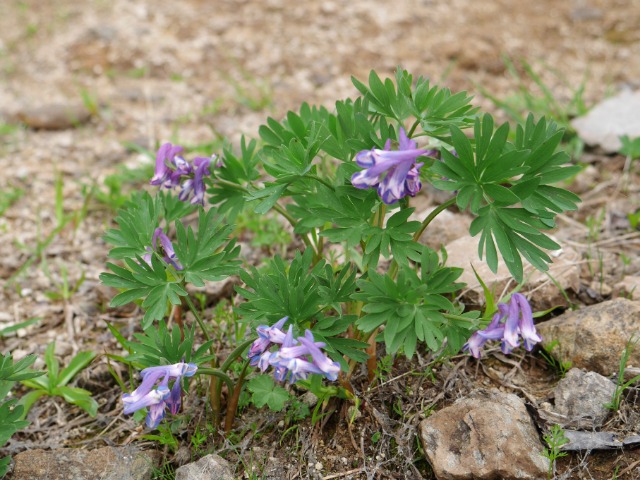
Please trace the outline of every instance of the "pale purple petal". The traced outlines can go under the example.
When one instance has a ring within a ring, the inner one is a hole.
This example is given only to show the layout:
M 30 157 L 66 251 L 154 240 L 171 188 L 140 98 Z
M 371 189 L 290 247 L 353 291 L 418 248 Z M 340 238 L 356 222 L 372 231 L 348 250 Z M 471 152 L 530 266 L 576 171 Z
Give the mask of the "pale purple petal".
M 171 414 L 175 415 L 179 412 L 181 404 L 181 392 L 182 394 L 181 385 L 181 379 L 177 378 L 174 383 L 169 395 L 165 401 L 166 405 L 169 407 Z
M 518 304 L 520 312 L 519 326 L 519 330 L 524 342 L 525 348 L 526 350 L 531 351 L 536 343 L 538 343 L 542 341 L 535 328 L 533 320 L 533 314 L 529 303 L 524 295 L 518 293 L 512 294 L 512 301 L 514 301 Z
M 298 341 L 307 348 L 313 360 L 314 365 L 319 368 L 328 379 L 332 381 L 336 380 L 339 372 L 340 372 L 340 366 L 338 362 L 331 361 L 328 356 L 321 351 L 313 340 L 313 337 L 310 331 L 307 331 L 309 335 L 305 332 L 305 337 L 298 337 Z
M 158 427 L 165 415 L 165 402 L 161 402 L 150 406 L 148 413 L 146 417 L 146 424 L 148 427 L 153 429 Z
M 211 158 L 198 157 L 194 159 L 194 164 L 196 167 L 193 182 L 194 197 L 191 201 L 192 205 L 197 203 L 204 205 L 204 192 L 205 194 L 204 176 L 210 174 L 209 168 L 211 160 Z
M 354 187 L 362 189 L 373 187 L 377 187 L 378 192 L 384 203 L 391 204 L 408 195 L 414 196 L 418 193 L 422 186 L 419 176 L 419 170 L 424 164 L 415 162 L 418 157 L 433 152 L 430 150 L 418 149 L 416 142 L 409 139 L 402 127 L 399 132 L 399 150 L 390 151 L 390 141 L 388 140 L 384 150 L 376 149 L 360 151 L 355 158 L 356 164 L 366 169 L 351 176 L 351 181 Z M 386 172 L 384 179 L 380 180 L 380 176 Z
M 354 173 L 351 178 L 351 182 L 353 186 L 359 189 L 365 189 L 378 186 L 380 180 L 379 175 L 372 175 L 368 170 L 365 170 Z
M 519 345 L 518 333 L 519 317 L 519 308 L 517 303 L 512 296 L 512 298 L 509 304 L 509 312 L 506 318 L 504 338 L 502 342 L 509 345 L 503 345 L 503 352 L 506 348 L 509 352 L 512 348 L 517 348 Z
M 169 394 L 169 389 L 164 390 L 160 388 L 149 391 L 143 396 L 138 395 L 134 392 L 131 394 L 125 394 L 121 397 L 124 405 L 123 413 L 128 414 L 132 413 L 140 409 L 163 402 Z
M 172 162 L 175 156 L 184 150 L 181 146 L 175 146 L 170 143 L 164 143 L 159 149 L 156 156 L 156 162 L 154 175 L 150 182 L 153 185 L 162 185 L 168 180 L 172 170 L 166 164 Z

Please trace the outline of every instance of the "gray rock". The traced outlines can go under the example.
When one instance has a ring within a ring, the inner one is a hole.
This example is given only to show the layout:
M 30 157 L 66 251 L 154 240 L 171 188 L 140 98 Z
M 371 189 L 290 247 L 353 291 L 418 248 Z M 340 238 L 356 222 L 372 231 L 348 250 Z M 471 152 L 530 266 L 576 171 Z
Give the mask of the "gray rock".
M 220 480 L 233 480 L 236 478 L 232 473 L 231 465 L 220 456 L 213 454 L 209 454 L 194 462 L 180 467 L 176 470 L 175 480 L 209 480 L 213 479 Z
M 467 289 L 464 295 L 466 300 L 475 304 L 484 304 L 483 290 L 470 266 L 474 267 L 479 276 L 496 295 L 500 294 L 508 284 L 515 288 L 515 283 L 505 264 L 500 259 L 497 272 L 493 273 L 484 260 L 478 258 L 478 244 L 480 236 L 472 237 L 467 235 L 447 244 L 446 249 L 448 255 L 447 266 L 463 268 L 463 273 L 459 281 L 467 283 Z M 522 293 L 526 293 L 534 310 L 546 310 L 553 307 L 562 306 L 567 306 L 567 301 L 563 293 L 549 278 L 545 273 L 537 271 L 530 263 L 523 259 L 525 284 Z M 580 272 L 579 261 L 581 257 L 576 251 L 568 247 L 563 247 L 560 251 L 550 252 L 553 261 L 550 266 L 549 273 L 563 290 L 579 291 L 580 285 Z
M 568 451 L 599 450 L 615 449 L 623 447 L 623 442 L 619 441 L 613 433 L 609 432 L 590 432 L 565 430 L 564 435 L 570 442 L 561 447 L 561 450 Z
M 13 120 L 20 122 L 33 129 L 54 130 L 63 130 L 76 127 L 88 121 L 91 117 L 91 112 L 83 105 L 52 104 L 29 108 L 25 108 L 17 112 L 13 116 Z
M 67 448 L 46 451 L 39 449 L 22 452 L 14 457 L 15 465 L 12 480 L 142 480 L 151 479 L 154 468 L 159 464 L 161 453 L 152 451 L 142 451 L 131 445 L 121 447 L 105 447 L 94 450 L 86 450 Z
M 569 311 L 554 319 L 537 324 L 537 329 L 543 340 L 543 346 L 549 346 L 552 342 L 557 341 L 552 353 L 561 362 L 571 362 L 572 366 L 596 372 L 606 376 L 618 372 L 621 355 L 629 339 L 640 331 L 640 303 L 621 298 L 618 298 L 574 311 Z M 635 348 L 629 360 L 629 365 L 640 365 L 640 348 Z
M 610 380 L 595 372 L 589 372 L 573 367 L 558 384 L 554 390 L 555 396 L 555 411 L 567 417 L 569 425 L 581 428 L 592 428 L 602 426 L 610 412 L 604 405 L 611 401 L 616 385 Z
M 626 276 L 614 286 L 614 295 L 627 298 L 631 300 L 640 300 L 640 276 Z
M 599 146 L 607 152 L 616 152 L 621 148 L 620 136 L 627 135 L 632 138 L 640 136 L 640 117 L 638 113 L 640 109 L 640 92 L 623 91 L 617 95 L 607 99 L 598 104 L 584 116 L 574 119 L 571 123 L 578 133 L 579 137 L 588 145 Z
M 475 390 L 471 395 L 456 402 L 422 421 L 419 427 L 420 435 L 427 457 L 433 468 L 435 476 L 439 479 L 455 480 L 470 479 L 486 480 L 495 479 L 547 479 L 548 460 L 542 456 L 543 447 L 530 417 L 522 400 L 513 394 L 506 394 L 496 390 Z

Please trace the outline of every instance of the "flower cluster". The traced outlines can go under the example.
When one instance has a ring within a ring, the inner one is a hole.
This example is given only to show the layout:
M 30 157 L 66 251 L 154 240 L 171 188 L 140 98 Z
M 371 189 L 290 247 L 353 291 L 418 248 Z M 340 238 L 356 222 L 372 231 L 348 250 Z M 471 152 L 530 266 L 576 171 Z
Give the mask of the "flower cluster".
M 204 205 L 204 198 L 205 188 L 204 179 L 206 175 L 210 175 L 209 168 L 212 160 L 216 159 L 215 155 L 210 158 L 202 157 L 197 157 L 193 159 L 193 164 L 189 163 L 179 154 L 183 152 L 183 147 L 166 143 L 159 148 L 156 157 L 155 173 L 150 182 L 151 185 L 159 185 L 171 189 L 181 185 L 181 190 L 178 197 L 182 201 L 186 201 L 193 192 L 193 197 L 190 203 Z M 185 176 L 186 180 L 182 181 Z
M 141 375 L 143 380 L 139 387 L 130 394 L 124 394 L 122 398 L 124 405 L 124 413 L 129 414 L 146 407 L 150 407 L 146 419 L 146 425 L 151 428 L 156 428 L 165 415 L 165 407 L 168 406 L 171 414 L 176 415 L 181 405 L 181 377 L 190 377 L 194 375 L 197 369 L 197 365 L 190 363 L 177 363 L 172 365 L 152 367 L 142 370 Z M 169 383 L 170 379 L 175 379 L 173 386 L 169 390 Z M 156 389 L 156 381 L 162 379 Z
M 416 142 L 408 138 L 404 129 L 400 127 L 399 134 L 399 150 L 391 151 L 391 140 L 387 140 L 384 150 L 376 149 L 362 151 L 357 154 L 355 159 L 358 166 L 366 169 L 352 175 L 351 181 L 354 187 L 362 189 L 377 187 L 377 191 L 384 203 L 391 204 L 408 195 L 415 196 L 420 190 L 422 186 L 419 176 L 419 170 L 425 163 L 415 163 L 418 156 L 435 155 L 435 151 L 422 149 L 418 149 Z M 386 172 L 386 176 L 381 180 L 381 175 Z
M 142 257 L 145 262 L 150 265 L 151 263 L 151 258 L 153 251 L 158 249 L 158 240 L 164 254 L 163 258 L 166 263 L 170 264 L 177 270 L 182 270 L 183 268 L 179 263 L 173 247 L 172 243 L 168 237 L 159 226 L 154 232 L 153 238 L 152 240 L 153 250 L 149 247 L 147 247 L 148 253 Z
M 281 329 L 289 317 L 284 317 L 271 327 L 264 325 L 257 327 L 258 338 L 251 346 L 248 354 L 250 365 L 259 367 L 263 373 L 269 366 L 274 367 L 274 376 L 277 381 L 287 380 L 291 383 L 306 379 L 310 373 L 320 374 L 332 381 L 336 380 L 340 369 L 339 363 L 331 361 L 320 349 L 326 346 L 324 342 L 316 342 L 311 331 L 306 330 L 305 335 L 294 340 L 292 332 L 293 328 L 291 324 L 286 333 Z M 274 345 L 281 345 L 275 353 L 269 350 Z
M 531 307 L 524 295 L 514 292 L 508 305 L 504 303 L 499 303 L 497 311 L 486 329 L 477 331 L 471 336 L 469 340 L 463 347 L 463 351 L 470 351 L 475 358 L 480 358 L 480 350 L 487 340 L 501 340 L 501 348 L 504 354 L 508 354 L 515 348 L 519 347 L 519 336 L 523 339 L 526 350 L 531 351 L 534 345 L 542 340 L 535 329 Z

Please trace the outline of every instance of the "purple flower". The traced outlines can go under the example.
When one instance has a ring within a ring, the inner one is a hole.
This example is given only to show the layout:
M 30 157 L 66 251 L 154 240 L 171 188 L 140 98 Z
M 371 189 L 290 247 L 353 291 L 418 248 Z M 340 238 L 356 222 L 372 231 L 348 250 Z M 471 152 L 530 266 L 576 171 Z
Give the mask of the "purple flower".
M 263 373 L 270 366 L 274 368 L 274 376 L 277 381 L 283 381 L 287 380 L 291 383 L 307 378 L 310 373 L 320 374 L 332 381 L 336 380 L 341 367 L 338 362 L 332 362 L 321 350 L 326 344 L 322 342 L 316 342 L 311 331 L 306 330 L 304 337 L 293 338 L 293 328 L 291 324 L 286 333 L 281 330 L 288 317 L 285 317 L 271 327 L 264 325 L 257 327 L 259 338 L 251 345 L 248 356 L 252 366 L 258 366 Z M 269 349 L 274 345 L 279 345 L 278 351 L 272 353 Z
M 142 408 L 149 407 L 149 411 L 146 418 L 146 423 L 149 428 L 156 428 L 165 415 L 165 407 L 168 406 L 172 414 L 176 414 L 179 410 L 181 403 L 181 377 L 190 377 L 194 375 L 197 369 L 197 365 L 190 363 L 177 363 L 172 365 L 152 367 L 145 369 L 141 372 L 142 382 L 133 392 L 123 394 L 124 414 L 130 414 Z M 174 379 L 173 387 L 169 390 L 168 385 L 170 379 Z M 156 388 L 156 383 L 161 379 L 160 383 Z
M 504 303 L 498 303 L 498 310 L 494 315 L 490 324 L 483 330 L 477 330 L 463 346 L 463 351 L 469 351 L 476 358 L 480 358 L 482 346 L 489 340 L 501 340 L 501 349 L 506 355 L 519 346 L 519 338 L 522 337 L 526 350 L 531 351 L 534 345 L 542 340 L 535 330 L 531 308 L 525 296 L 519 293 L 514 293 L 508 305 Z
M 183 147 L 179 146 L 175 146 L 170 143 L 164 143 L 157 152 L 156 159 L 155 172 L 153 177 L 149 183 L 153 185 L 163 185 L 169 180 L 173 170 L 169 168 L 168 163 L 172 163 L 177 154 L 183 152 Z
M 183 148 L 179 146 L 175 146 L 170 143 L 164 143 L 157 152 L 156 161 L 156 167 L 154 176 L 150 182 L 153 185 L 159 185 L 171 190 L 179 185 L 181 188 L 179 195 L 179 199 L 186 202 L 193 192 L 191 203 L 204 205 L 204 197 L 205 189 L 204 177 L 210 175 L 209 167 L 212 161 L 217 159 L 216 155 L 209 157 L 196 157 L 193 162 L 193 165 L 177 154 L 182 152 Z
M 164 254 L 163 259 L 166 263 L 170 264 L 177 270 L 182 270 L 183 268 L 180 264 L 176 255 L 172 244 L 168 236 L 164 233 L 162 228 L 158 227 L 154 232 L 152 240 L 153 250 L 147 246 L 147 251 L 148 253 L 142 256 L 143 260 L 148 264 L 151 265 L 151 257 L 154 250 L 158 250 L 158 240 Z
M 286 335 L 281 330 L 288 318 L 289 317 L 284 317 L 270 327 L 266 325 L 257 326 L 256 330 L 258 334 L 258 339 L 254 341 L 249 350 L 248 355 L 251 366 L 260 366 L 261 370 L 265 371 L 268 366 L 269 348 L 274 344 L 282 344 Z M 266 351 L 267 355 L 266 360 L 262 359 Z
M 408 195 L 415 196 L 422 187 L 419 177 L 419 170 L 424 164 L 415 162 L 419 156 L 435 154 L 435 151 L 417 148 L 416 142 L 408 138 L 404 129 L 400 127 L 399 134 L 399 150 L 391 151 L 391 140 L 387 140 L 384 150 L 376 149 L 360 151 L 356 156 L 356 164 L 366 169 L 356 173 L 352 176 L 351 181 L 354 187 L 362 189 L 377 187 L 377 191 L 384 203 L 391 204 Z M 385 173 L 383 180 L 380 176 Z
M 209 167 L 212 159 L 211 158 L 197 157 L 194 160 L 195 172 L 192 185 L 193 185 L 194 196 L 190 203 L 194 204 L 198 203 L 204 205 L 204 195 L 205 191 L 204 178 L 205 175 L 210 175 Z

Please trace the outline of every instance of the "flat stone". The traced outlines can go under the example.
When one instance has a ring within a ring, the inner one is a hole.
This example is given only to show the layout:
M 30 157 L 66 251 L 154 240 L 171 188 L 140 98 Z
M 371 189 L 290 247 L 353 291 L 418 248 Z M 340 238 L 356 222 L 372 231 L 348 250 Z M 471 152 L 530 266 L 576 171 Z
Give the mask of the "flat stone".
M 220 480 L 235 480 L 230 464 L 226 460 L 219 456 L 214 454 L 210 454 L 201 458 L 197 461 L 178 468 L 175 473 L 175 480 L 209 480 L 213 479 Z
M 542 346 L 549 346 L 552 342 L 557 341 L 552 353 L 559 361 L 571 363 L 573 367 L 583 368 L 607 376 L 617 372 L 622 353 L 628 341 L 640 331 L 640 303 L 622 298 L 618 298 L 574 311 L 569 311 L 554 319 L 536 325 L 538 333 L 542 336 Z M 640 365 L 640 348 L 635 348 L 629 361 L 630 365 Z
M 564 247 L 560 250 L 549 253 L 553 261 L 549 268 L 549 273 L 555 280 L 560 288 L 553 283 L 546 274 L 535 269 L 530 263 L 523 259 L 525 284 L 521 292 L 526 294 L 534 310 L 546 310 L 554 307 L 569 306 L 562 290 L 578 292 L 580 287 L 580 269 L 579 265 L 580 255 L 570 247 Z M 446 250 L 448 255 L 447 266 L 463 268 L 463 274 L 458 280 L 467 284 L 464 298 L 471 303 L 481 306 L 485 301 L 483 289 L 475 276 L 471 266 L 475 269 L 479 276 L 495 295 L 500 295 L 509 282 L 515 288 L 515 282 L 506 265 L 499 258 L 498 269 L 496 273 L 492 272 L 486 262 L 478 258 L 478 244 L 480 236 L 472 237 L 467 235 L 446 245 Z
M 158 466 L 162 454 L 154 451 L 143 451 L 129 445 L 121 447 L 105 447 L 93 450 L 86 450 L 67 448 L 52 450 L 46 450 L 38 449 L 22 452 L 14 457 L 15 465 L 12 480 L 142 480 L 151 479 L 154 468 Z
M 522 400 L 513 394 L 506 394 L 494 389 L 490 390 L 481 390 L 473 391 L 468 397 L 457 400 L 452 406 L 442 409 L 421 422 L 419 429 L 421 439 L 427 457 L 432 466 L 436 478 L 450 480 L 539 479 L 547 479 L 548 461 L 542 454 L 543 448 L 534 425 Z
M 632 138 L 640 137 L 640 117 L 638 113 L 640 109 L 640 91 L 623 91 L 615 96 L 607 99 L 596 105 L 585 115 L 572 120 L 571 124 L 585 143 L 592 146 L 599 146 L 608 153 L 618 152 L 621 147 L 620 136 L 627 135 Z
M 616 438 L 616 435 L 610 432 L 590 432 L 565 430 L 564 435 L 570 442 L 561 447 L 561 450 L 566 451 L 602 450 L 617 449 L 623 447 L 624 444 Z
M 555 410 L 562 415 L 566 416 L 568 420 L 567 425 L 591 429 L 602 426 L 611 411 L 603 405 L 611 401 L 615 388 L 615 384 L 607 378 L 595 372 L 588 372 L 578 368 L 571 368 L 554 389 L 555 399 Z
M 625 276 L 621 281 L 614 285 L 613 292 L 615 296 L 624 297 L 631 300 L 640 300 L 640 276 Z
M 76 127 L 87 122 L 91 117 L 91 112 L 83 105 L 77 104 L 73 105 L 61 104 L 59 103 L 29 108 L 25 108 L 17 112 L 13 115 L 14 120 L 18 121 L 33 129 L 54 130 L 63 130 Z

